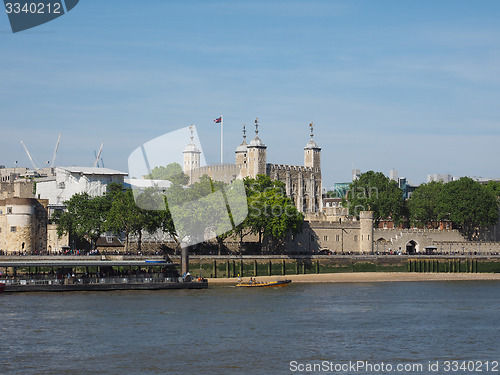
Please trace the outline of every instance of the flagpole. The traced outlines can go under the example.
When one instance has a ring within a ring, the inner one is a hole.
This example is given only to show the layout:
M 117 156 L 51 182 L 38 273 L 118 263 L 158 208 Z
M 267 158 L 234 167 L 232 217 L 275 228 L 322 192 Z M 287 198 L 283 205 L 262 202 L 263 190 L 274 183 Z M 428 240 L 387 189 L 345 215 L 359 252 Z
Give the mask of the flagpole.
M 223 164 L 223 116 L 219 117 L 221 118 L 221 164 Z

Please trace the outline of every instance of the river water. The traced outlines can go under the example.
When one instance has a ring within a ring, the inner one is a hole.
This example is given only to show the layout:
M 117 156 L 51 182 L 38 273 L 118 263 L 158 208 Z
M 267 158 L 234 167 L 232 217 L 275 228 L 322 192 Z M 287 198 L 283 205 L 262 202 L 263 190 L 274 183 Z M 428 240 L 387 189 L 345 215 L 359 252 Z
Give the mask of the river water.
M 0 294 L 0 374 L 296 374 L 447 373 L 471 373 L 475 371 L 445 371 L 445 361 L 483 361 L 480 373 L 500 374 L 492 361 L 500 361 L 500 282 L 432 282 L 325 284 L 291 284 L 287 287 L 254 289 L 217 286 L 204 290 Z M 422 370 L 404 371 L 381 369 L 380 364 L 395 366 L 399 364 L 422 364 Z M 350 361 L 362 361 L 376 368 L 345 368 Z M 429 371 L 429 362 L 439 365 L 439 371 Z

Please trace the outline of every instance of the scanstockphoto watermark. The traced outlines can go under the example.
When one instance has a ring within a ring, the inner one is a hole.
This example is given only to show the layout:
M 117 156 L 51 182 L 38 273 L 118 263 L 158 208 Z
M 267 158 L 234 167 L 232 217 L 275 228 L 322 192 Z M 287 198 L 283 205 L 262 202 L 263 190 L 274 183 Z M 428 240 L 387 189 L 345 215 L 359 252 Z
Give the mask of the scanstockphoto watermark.
M 313 363 L 309 362 L 289 361 L 289 370 L 293 373 L 352 373 L 365 373 L 404 373 L 408 374 L 425 373 L 460 373 L 465 374 L 473 372 L 488 373 L 500 373 L 499 360 L 455 360 L 416 362 L 398 363 L 381 361 L 377 362 L 362 360 L 339 362 L 328 361 L 316 362 Z
M 257 184 L 253 184 L 247 187 L 241 178 L 232 179 L 231 182 L 222 184 L 216 181 L 220 178 L 226 181 L 225 175 L 238 176 L 241 166 L 229 164 L 207 166 L 200 140 L 194 125 L 156 137 L 136 148 L 130 155 L 128 160 L 130 184 L 132 188 L 136 205 L 145 210 L 169 210 L 182 246 L 190 246 L 216 238 L 233 230 L 247 218 L 276 218 L 280 217 L 295 218 L 298 212 L 292 201 L 288 199 L 284 187 L 277 185 L 262 187 Z M 161 178 L 153 171 L 165 170 L 165 174 Z M 179 171 L 174 175 L 168 175 L 168 168 Z
M 202 147 L 195 126 L 193 125 L 157 137 L 136 148 L 130 155 L 128 161 L 130 182 L 133 192 L 136 205 L 145 210 L 169 210 L 182 246 L 190 246 L 210 240 L 233 230 L 244 221 L 248 214 L 247 197 L 243 180 L 236 180 L 215 188 L 212 181 L 205 180 L 205 184 L 195 184 L 201 177 L 215 173 L 219 170 L 225 171 L 229 166 L 224 165 L 207 167 Z M 168 170 L 170 165 L 183 171 L 157 180 L 153 171 L 164 168 Z M 189 179 L 190 185 L 176 184 L 179 175 L 185 175 Z
M 296 216 L 296 212 L 295 207 L 290 200 L 286 200 L 287 196 L 285 190 L 281 187 L 272 186 L 266 187 L 261 191 L 258 184 L 252 184 L 248 187 L 252 197 L 249 204 L 249 210 L 248 215 L 250 218 L 267 217 L 279 217 L 283 215 L 287 216 L 288 218 L 292 218 Z M 271 196 L 280 201 L 280 203 L 286 202 L 286 204 L 269 204 L 265 198 Z
M 295 361 L 291 361 L 289 365 L 289 370 L 294 373 L 358 373 L 386 373 L 396 371 L 410 373 L 423 372 L 425 368 L 423 363 L 397 363 L 397 364 L 382 362 L 374 362 L 358 360 L 358 361 L 339 362 L 327 361 L 323 361 L 319 363 L 306 363 Z
M 33 28 L 54 20 L 62 16 L 74 8 L 79 2 L 79 0 L 4 0 L 5 9 L 11 26 L 12 32 L 15 33 Z
M 363 187 L 365 186 L 356 186 L 350 188 L 347 192 L 345 196 L 345 203 L 351 213 L 358 217 L 361 211 L 367 211 L 370 209 L 362 204 L 354 204 L 350 202 L 358 202 L 361 200 L 365 201 L 367 200 L 376 201 L 379 197 L 379 191 L 377 187 L 373 186 Z

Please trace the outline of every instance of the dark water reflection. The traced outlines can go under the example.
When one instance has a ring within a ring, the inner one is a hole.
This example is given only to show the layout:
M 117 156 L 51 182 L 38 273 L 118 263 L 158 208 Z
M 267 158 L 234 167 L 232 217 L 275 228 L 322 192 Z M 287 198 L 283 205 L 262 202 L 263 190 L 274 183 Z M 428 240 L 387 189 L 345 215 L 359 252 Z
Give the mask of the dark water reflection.
M 405 362 L 425 363 L 438 360 L 500 360 L 500 282 L 431 282 L 424 283 L 322 284 L 292 284 L 286 288 L 268 289 L 242 289 L 231 287 L 213 287 L 208 290 L 178 291 L 133 291 L 129 292 L 5 294 L 0 296 L 0 370 L 2 374 L 185 374 L 290 374 L 290 361 L 313 363 L 324 361 L 342 362 L 361 360 L 398 363 Z

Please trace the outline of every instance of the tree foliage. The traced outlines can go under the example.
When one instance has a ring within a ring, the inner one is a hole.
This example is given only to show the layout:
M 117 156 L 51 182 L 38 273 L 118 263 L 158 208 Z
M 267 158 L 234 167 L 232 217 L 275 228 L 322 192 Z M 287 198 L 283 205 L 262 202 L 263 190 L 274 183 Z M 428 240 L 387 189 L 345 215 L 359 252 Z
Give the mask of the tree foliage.
M 182 168 L 179 164 L 174 162 L 169 164 L 166 166 L 158 166 L 153 169 L 150 174 L 145 176 L 146 179 L 163 180 L 167 180 L 173 182 L 171 183 L 177 184 L 183 186 L 187 185 L 189 181 L 189 177 L 183 172 Z
M 355 216 L 359 216 L 360 211 L 373 211 L 376 224 L 382 219 L 390 217 L 397 224 L 403 222 L 406 216 L 406 208 L 402 190 L 398 186 L 396 182 L 391 180 L 380 172 L 369 171 L 360 175 L 358 179 L 352 182 L 347 197 L 343 199 L 343 205 L 349 207 L 349 213 Z
M 58 236 L 68 233 L 73 234 L 80 238 L 84 238 L 90 241 L 92 248 L 95 248 L 97 240 L 106 229 L 106 217 L 110 207 L 110 201 L 104 196 L 92 197 L 86 193 L 80 193 L 72 196 L 70 200 L 65 202 L 66 206 L 66 211 L 57 213 L 54 218 L 57 223 L 57 230 Z
M 251 178 L 246 178 L 245 183 L 248 205 L 248 216 L 245 220 L 239 227 L 240 235 L 248 228 L 248 233 L 258 234 L 260 245 L 266 236 L 276 245 L 285 239 L 286 235 L 290 233 L 295 234 L 300 232 L 302 228 L 304 217 L 296 208 L 292 200 L 285 195 L 285 186 L 282 182 L 270 179 L 270 177 L 265 175 L 258 175 L 255 179 Z
M 444 184 L 441 182 L 436 182 L 434 181 L 426 184 L 423 184 L 416 189 L 408 201 L 408 206 L 410 214 L 410 221 L 416 223 L 429 224 L 436 228 L 439 226 L 439 213 L 438 206 L 441 194 Z
M 492 192 L 494 196 L 500 199 L 500 181 L 489 181 L 486 185 L 487 188 Z
M 106 215 L 105 227 L 107 231 L 110 231 L 117 235 L 124 233 L 126 241 L 125 244 L 125 251 L 128 251 L 129 239 L 129 234 L 137 234 L 141 239 L 141 234 L 146 225 L 148 211 L 140 209 L 135 202 L 133 194 L 131 189 L 124 189 L 119 185 L 109 185 L 106 196 L 110 202 L 110 208 Z M 139 248 L 141 243 L 139 240 Z
M 181 241 L 192 244 L 202 242 L 206 239 L 227 231 L 231 229 L 231 225 L 228 216 L 228 212 L 223 194 L 224 184 L 220 182 L 214 182 L 207 176 L 202 176 L 199 181 L 192 185 L 187 189 L 177 184 L 172 185 L 166 192 L 168 207 L 174 220 L 177 232 Z
M 489 187 L 482 185 L 468 177 L 463 177 L 458 180 L 449 182 L 444 185 L 439 196 L 439 201 L 437 207 L 439 213 L 438 220 L 451 220 L 454 225 L 458 227 L 465 236 L 470 240 L 475 237 L 477 230 L 494 225 L 498 219 L 498 203 L 497 198 L 494 193 Z

